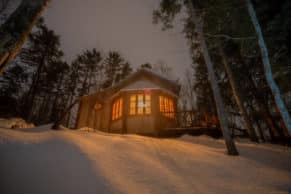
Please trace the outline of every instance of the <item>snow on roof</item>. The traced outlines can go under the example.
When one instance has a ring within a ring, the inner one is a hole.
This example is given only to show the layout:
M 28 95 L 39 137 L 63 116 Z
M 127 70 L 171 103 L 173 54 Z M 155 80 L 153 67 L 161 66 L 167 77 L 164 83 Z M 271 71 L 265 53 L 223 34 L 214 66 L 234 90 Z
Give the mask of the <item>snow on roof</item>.
M 125 81 L 132 79 L 133 79 L 138 76 L 144 74 L 148 75 L 152 77 L 155 77 L 165 82 L 170 85 L 175 85 L 173 86 L 179 87 L 179 85 L 173 80 L 167 78 L 163 75 L 162 75 L 150 70 L 151 69 L 141 68 L 139 69 L 133 73 L 128 76 L 120 82 L 113 86 L 111 87 L 117 87 L 115 86 L 123 85 Z
M 141 68 L 131 74 L 124 79 L 119 82 L 111 87 L 109 87 L 99 92 L 96 92 L 92 94 L 86 95 L 84 96 L 88 97 L 93 96 L 98 96 L 100 101 L 105 97 L 114 95 L 116 93 L 129 84 L 139 79 L 149 79 L 149 81 L 152 77 L 153 82 L 155 82 L 162 86 L 160 87 L 171 91 L 169 92 L 178 97 L 180 89 L 180 85 L 176 82 L 165 77 L 150 70 L 144 69 L 146 68 Z

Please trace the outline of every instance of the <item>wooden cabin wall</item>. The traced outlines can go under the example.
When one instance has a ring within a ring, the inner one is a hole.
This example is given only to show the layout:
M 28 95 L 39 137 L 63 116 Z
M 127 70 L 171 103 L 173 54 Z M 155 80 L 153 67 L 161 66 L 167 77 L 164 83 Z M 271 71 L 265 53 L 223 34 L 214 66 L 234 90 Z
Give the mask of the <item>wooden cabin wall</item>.
M 97 97 L 92 95 L 87 98 L 87 100 L 86 104 L 88 108 L 86 126 L 92 128 L 96 130 L 104 131 L 105 132 L 109 132 L 109 124 L 111 116 L 111 111 L 110 113 L 111 105 L 110 101 L 106 102 L 103 104 L 101 109 L 97 110 L 94 108 L 96 103 L 97 103 Z
M 86 122 L 88 127 L 91 128 L 95 129 L 94 128 L 95 115 L 95 111 L 96 112 L 94 108 L 94 107 L 96 103 L 96 98 L 95 100 L 94 96 L 88 96 L 88 111 L 87 122 Z
M 111 121 L 110 128 L 110 132 L 113 133 L 122 133 L 122 128 L 123 124 L 122 119 L 117 119 L 119 120 Z
M 101 118 L 101 130 L 104 131 L 109 132 L 111 117 L 111 101 L 106 101 L 103 105 L 102 113 Z
M 133 94 L 144 93 L 144 91 L 125 91 L 120 93 L 119 96 L 123 98 L 123 113 L 121 118 L 115 121 L 111 121 L 113 99 L 108 99 L 102 106 L 101 110 L 95 110 L 94 107 L 97 100 L 96 96 L 89 96 L 83 97 L 80 104 L 79 115 L 77 126 L 79 128 L 84 127 L 88 127 L 92 128 L 106 132 L 117 133 L 130 133 L 152 135 L 157 135 L 160 130 L 164 128 L 175 127 L 177 126 L 177 120 L 165 117 L 159 110 L 159 97 L 160 95 L 169 97 L 173 99 L 174 103 L 175 111 L 177 111 L 177 98 L 172 96 L 167 93 L 160 90 L 151 90 L 151 115 L 129 115 L 129 111 L 130 97 Z
M 78 128 L 78 129 L 83 127 L 87 127 L 88 125 L 87 126 L 87 121 L 89 109 L 89 103 L 88 98 L 84 97 L 81 100 L 79 108 L 78 119 L 76 124 L 76 128 Z
M 144 94 L 146 92 L 144 91 L 129 91 L 124 94 L 125 105 L 124 123 L 123 123 L 126 128 L 124 131 L 126 131 L 126 133 L 145 134 L 154 134 L 155 132 L 155 118 L 156 112 L 155 108 L 158 106 L 155 103 L 157 97 L 155 93 L 155 91 L 151 91 L 151 114 L 149 115 L 129 115 L 129 111 L 130 97 L 131 95 L 135 95 L 140 93 Z
M 101 121 L 101 113 L 102 109 L 98 110 L 95 110 L 93 113 L 93 128 L 97 130 L 101 130 L 101 125 L 100 127 Z

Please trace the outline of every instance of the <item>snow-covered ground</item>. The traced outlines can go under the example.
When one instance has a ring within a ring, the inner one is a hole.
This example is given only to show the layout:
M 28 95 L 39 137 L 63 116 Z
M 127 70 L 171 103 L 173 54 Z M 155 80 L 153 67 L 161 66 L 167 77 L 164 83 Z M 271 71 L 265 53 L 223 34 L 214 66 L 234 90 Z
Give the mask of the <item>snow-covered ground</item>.
M 215 140 L 204 136 L 200 137 L 183 136 L 177 139 L 161 139 L 131 135 L 117 135 L 98 132 L 71 131 L 67 130 L 55 131 L 49 130 L 49 125 L 40 128 L 28 129 L 0 129 L 0 194 L 7 194 L 80 194 L 113 193 L 214 193 L 265 193 L 269 194 L 280 193 L 291 193 L 291 153 L 290 148 L 276 145 L 262 144 L 258 145 L 243 141 L 237 143 L 240 154 L 237 158 L 225 155 L 225 148 L 222 140 Z
M 35 126 L 31 123 L 27 123 L 24 119 L 20 118 L 12 118 L 8 119 L 0 118 L 0 128 L 10 128 L 8 129 L 15 128 L 31 128 Z

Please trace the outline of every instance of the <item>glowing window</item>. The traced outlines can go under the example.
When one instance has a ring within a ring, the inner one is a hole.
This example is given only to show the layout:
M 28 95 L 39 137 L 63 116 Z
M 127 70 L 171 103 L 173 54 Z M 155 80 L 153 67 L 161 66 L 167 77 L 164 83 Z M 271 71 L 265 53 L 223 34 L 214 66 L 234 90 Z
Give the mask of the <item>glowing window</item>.
M 136 115 L 151 114 L 151 98 L 150 94 L 139 94 L 135 95 L 131 95 L 130 98 L 130 109 L 129 114 L 132 115 Z
M 173 118 L 175 117 L 174 110 L 174 104 L 172 99 L 164 96 L 160 96 L 159 98 L 160 112 L 162 112 L 164 116 L 169 118 Z
M 145 114 L 151 114 L 151 96 L 148 94 L 146 94 L 145 97 Z
M 116 99 L 113 104 L 112 109 L 112 120 L 114 120 L 118 119 L 122 116 L 123 106 L 123 99 L 121 98 L 117 99 Z
M 140 94 L 138 95 L 138 99 L 137 104 L 138 102 L 137 107 L 137 114 L 140 115 L 144 113 L 144 95 Z
M 136 95 L 132 95 L 131 97 L 130 95 L 130 113 L 128 114 L 132 115 L 135 115 L 136 113 Z
M 165 112 L 164 101 L 164 97 L 162 96 L 159 97 L 159 103 L 160 101 L 159 105 L 160 103 L 160 112 Z

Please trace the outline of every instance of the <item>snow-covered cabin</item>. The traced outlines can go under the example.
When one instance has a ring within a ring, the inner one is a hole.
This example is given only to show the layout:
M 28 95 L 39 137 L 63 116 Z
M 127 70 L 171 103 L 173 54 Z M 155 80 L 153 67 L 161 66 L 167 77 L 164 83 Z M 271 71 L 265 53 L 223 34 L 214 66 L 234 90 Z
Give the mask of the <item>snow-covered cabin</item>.
M 112 87 L 108 88 L 103 91 L 82 97 L 79 108 L 76 125 L 76 128 L 80 128 L 87 127 L 111 133 L 132 133 L 150 135 L 157 135 L 161 129 L 165 128 L 174 127 L 177 125 L 176 115 L 178 95 L 179 94 L 180 86 L 175 82 L 146 69 L 140 69 L 132 74 L 122 81 Z

